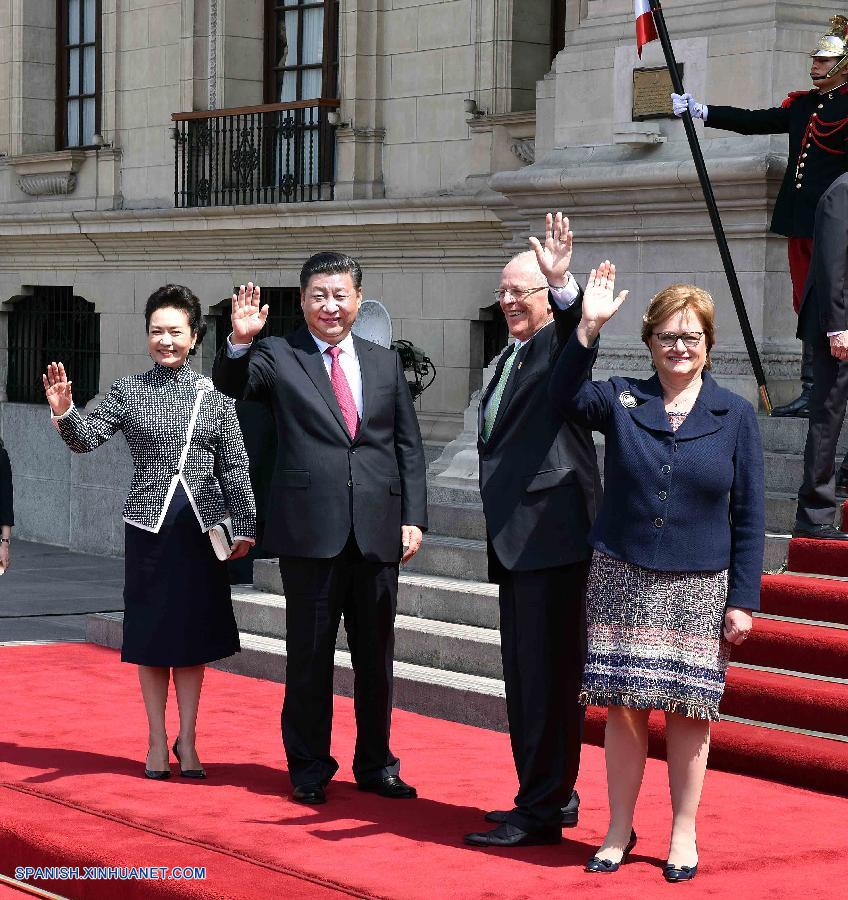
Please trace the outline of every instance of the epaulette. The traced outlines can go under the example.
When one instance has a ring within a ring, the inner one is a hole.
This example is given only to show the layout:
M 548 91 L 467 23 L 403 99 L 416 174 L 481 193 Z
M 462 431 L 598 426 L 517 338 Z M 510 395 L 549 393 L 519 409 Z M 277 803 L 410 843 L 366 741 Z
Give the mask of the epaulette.
M 785 98 L 781 104 L 781 108 L 789 108 L 793 102 L 800 97 L 806 96 L 814 91 L 793 91 Z

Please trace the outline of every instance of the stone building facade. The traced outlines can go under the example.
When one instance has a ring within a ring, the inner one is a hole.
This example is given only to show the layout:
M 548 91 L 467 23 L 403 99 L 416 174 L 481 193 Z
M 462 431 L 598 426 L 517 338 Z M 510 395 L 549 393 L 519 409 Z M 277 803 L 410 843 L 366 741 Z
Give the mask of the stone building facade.
M 632 0 L 0 0 L 0 430 L 14 464 L 20 535 L 92 551 L 119 552 L 122 544 L 121 504 L 129 473 L 126 450 L 119 439 L 86 458 L 71 457 L 50 429 L 46 407 L 21 393 L 21 353 L 9 339 L 38 303 L 74 301 L 97 325 L 94 403 L 116 378 L 147 366 L 141 309 L 152 290 L 168 281 L 189 284 L 214 315 L 235 284 L 252 280 L 290 300 L 304 256 L 319 249 L 345 249 L 363 262 L 365 297 L 381 300 L 392 316 L 394 335 L 423 348 L 438 369 L 436 381 L 417 402 L 423 435 L 437 449 L 461 431 L 463 411 L 501 334 L 491 309 L 499 269 L 552 207 L 569 213 L 578 239 L 574 270 L 584 274 L 599 258 L 613 258 L 632 298 L 611 330 L 603 366 L 637 372 L 647 367 L 636 337 L 644 299 L 670 281 L 693 280 L 713 291 L 719 307 L 718 376 L 753 397 L 753 384 L 682 128 L 674 120 L 631 121 L 633 69 L 663 64 L 658 43 L 636 58 Z M 707 101 L 766 107 L 808 83 L 806 55 L 833 9 L 824 1 L 675 0 L 665 10 L 688 89 Z M 703 143 L 751 317 L 779 401 L 789 394 L 797 361 L 783 242 L 767 234 L 770 209 L 785 163 L 786 137 L 743 138 L 702 130 Z M 215 349 L 209 337 L 197 363 L 207 371 Z

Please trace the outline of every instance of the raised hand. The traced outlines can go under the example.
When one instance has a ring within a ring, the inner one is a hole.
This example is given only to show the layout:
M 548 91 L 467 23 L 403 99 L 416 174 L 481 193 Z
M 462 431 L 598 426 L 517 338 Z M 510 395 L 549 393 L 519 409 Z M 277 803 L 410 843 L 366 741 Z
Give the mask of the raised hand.
M 614 296 L 615 276 L 615 266 L 607 259 L 596 269 L 591 270 L 583 296 L 582 318 L 578 328 L 578 339 L 587 347 L 592 345 L 598 333 L 603 326 L 618 310 L 626 298 L 629 292 L 625 290 Z
M 241 285 L 237 294 L 233 292 L 231 320 L 234 344 L 250 344 L 253 339 L 263 328 L 268 317 L 269 305 L 260 306 L 260 287 L 249 282 L 247 286 Z
M 66 413 L 73 405 L 72 394 L 72 382 L 68 381 L 63 362 L 51 362 L 48 366 L 46 374 L 42 376 L 46 397 L 54 416 L 60 416 Z
M 550 285 L 561 287 L 565 285 L 568 278 L 573 249 L 573 234 L 569 229 L 569 220 L 558 211 L 555 216 L 550 213 L 546 214 L 546 229 L 544 247 L 536 237 L 530 237 L 529 241 L 535 253 L 540 269 Z

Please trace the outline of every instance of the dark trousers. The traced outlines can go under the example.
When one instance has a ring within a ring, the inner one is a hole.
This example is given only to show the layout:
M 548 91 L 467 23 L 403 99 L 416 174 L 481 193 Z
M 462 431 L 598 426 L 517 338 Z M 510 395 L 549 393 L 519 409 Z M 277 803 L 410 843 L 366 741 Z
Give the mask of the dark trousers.
M 327 784 L 339 767 L 330 752 L 335 642 L 340 621 L 343 616 L 354 673 L 354 702 L 357 733 L 352 772 L 359 783 L 399 773 L 400 764 L 389 748 L 392 701 L 392 678 L 398 565 L 365 561 L 352 534 L 343 550 L 336 558 L 322 559 L 282 556 L 280 566 L 286 600 L 287 644 L 286 690 L 281 719 L 283 740 L 291 779 L 295 786 L 311 783 Z
M 501 643 L 510 736 L 519 785 L 514 808 L 508 815 L 508 822 L 526 831 L 559 826 L 562 808 L 570 799 L 579 768 L 584 710 L 578 703 L 585 653 L 584 605 L 588 563 L 543 570 L 505 573 L 499 589 Z
M 799 492 L 796 519 L 798 524 L 812 525 L 833 524 L 837 505 L 835 493 L 837 443 L 843 423 L 848 399 L 848 363 L 839 361 L 831 354 L 829 340 L 824 333 L 812 340 L 814 377 L 809 424 L 805 449 L 803 482 Z M 848 456 L 842 466 L 848 465 Z

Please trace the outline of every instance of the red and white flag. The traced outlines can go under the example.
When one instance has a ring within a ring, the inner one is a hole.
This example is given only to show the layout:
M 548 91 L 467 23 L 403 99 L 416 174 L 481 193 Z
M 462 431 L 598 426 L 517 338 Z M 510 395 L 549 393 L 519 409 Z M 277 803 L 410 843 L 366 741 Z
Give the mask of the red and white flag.
M 648 0 L 634 0 L 634 5 L 636 21 L 636 29 L 637 51 L 641 60 L 643 46 L 647 43 L 657 39 L 658 37 L 653 17 Z

